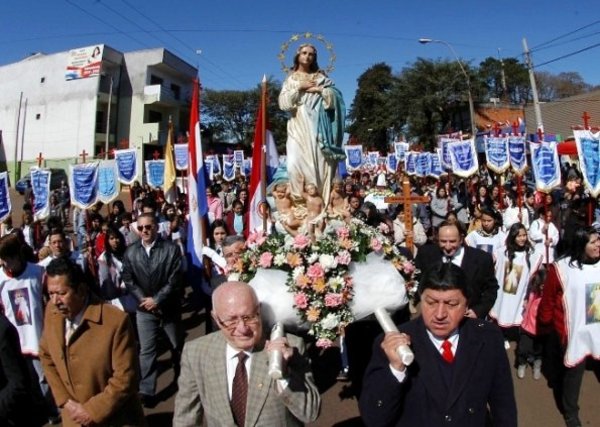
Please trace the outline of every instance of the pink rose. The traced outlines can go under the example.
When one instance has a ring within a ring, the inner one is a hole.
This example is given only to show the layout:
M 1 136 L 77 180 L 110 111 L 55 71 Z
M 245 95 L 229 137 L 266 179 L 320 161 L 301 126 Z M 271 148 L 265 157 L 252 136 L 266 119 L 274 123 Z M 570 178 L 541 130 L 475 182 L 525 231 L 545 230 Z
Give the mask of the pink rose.
M 382 242 L 378 239 L 374 237 L 371 240 L 370 244 L 370 248 L 374 251 L 377 252 L 381 251 L 383 247 Z
M 341 227 L 336 230 L 337 235 L 340 239 L 344 239 L 349 237 L 350 232 L 348 228 L 346 227 Z
M 325 273 L 323 269 L 319 263 L 312 264 L 314 265 L 309 266 L 307 270 L 306 275 L 313 280 L 320 279 L 318 278 L 323 278 Z
M 298 235 L 294 237 L 293 246 L 297 249 L 303 249 L 307 247 L 310 243 L 311 241 L 309 237 L 305 235 L 301 234 L 298 234 Z
M 297 308 L 302 309 L 306 309 L 308 306 L 309 301 L 308 296 L 304 293 L 296 293 L 294 296 L 294 303 Z
M 415 268 L 414 264 L 410 261 L 405 261 L 402 266 L 402 270 L 407 274 L 411 274 L 414 273 L 415 269 Z
M 342 302 L 343 298 L 341 294 L 335 293 L 329 293 L 327 294 L 326 294 L 324 299 L 324 303 L 326 307 L 336 307 L 342 304 Z
M 345 250 L 344 250 L 336 257 L 336 261 L 338 265 L 349 265 L 351 261 L 351 256 L 349 252 Z
M 326 338 L 319 338 L 316 343 L 317 347 L 326 349 L 332 347 L 333 343 L 332 341 Z
M 269 252 L 266 252 L 262 253 L 259 259 L 259 266 L 263 268 L 269 268 L 272 264 L 273 258 L 273 254 Z

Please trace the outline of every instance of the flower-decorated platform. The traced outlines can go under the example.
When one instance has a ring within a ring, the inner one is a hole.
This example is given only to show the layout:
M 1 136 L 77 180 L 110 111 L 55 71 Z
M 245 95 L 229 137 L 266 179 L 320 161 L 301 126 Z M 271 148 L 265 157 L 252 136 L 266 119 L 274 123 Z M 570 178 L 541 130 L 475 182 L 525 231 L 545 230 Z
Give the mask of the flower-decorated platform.
M 414 265 L 404 257 L 378 229 L 353 219 L 350 223 L 337 220 L 329 220 L 323 233 L 318 238 L 300 234 L 295 237 L 280 234 L 268 236 L 252 235 L 247 242 L 248 248 L 228 279 L 248 282 L 255 289 L 261 304 L 261 311 L 267 323 L 282 322 L 288 330 L 305 330 L 315 338 L 317 346 L 325 348 L 331 346 L 344 327 L 355 320 L 359 320 L 373 313 L 377 307 L 384 307 L 392 312 L 407 304 L 407 287 L 414 291 Z

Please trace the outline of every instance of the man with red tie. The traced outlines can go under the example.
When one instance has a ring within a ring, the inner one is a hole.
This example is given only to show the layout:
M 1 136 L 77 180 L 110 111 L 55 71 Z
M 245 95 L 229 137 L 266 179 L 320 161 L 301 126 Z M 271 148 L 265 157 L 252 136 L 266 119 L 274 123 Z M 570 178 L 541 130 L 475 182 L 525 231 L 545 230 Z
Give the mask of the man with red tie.
M 399 332 L 389 332 L 375 341 L 372 358 L 366 372 L 359 405 L 362 418 L 367 426 L 459 426 L 463 427 L 488 425 L 512 427 L 517 425 L 517 413 L 510 368 L 500 329 L 491 323 L 466 317 L 468 296 L 464 274 L 461 268 L 451 263 L 445 263 L 427 271 L 423 276 L 420 284 L 421 304 L 421 316 L 401 326 Z M 396 349 L 403 344 L 410 346 L 415 356 L 414 362 L 409 366 L 404 365 Z

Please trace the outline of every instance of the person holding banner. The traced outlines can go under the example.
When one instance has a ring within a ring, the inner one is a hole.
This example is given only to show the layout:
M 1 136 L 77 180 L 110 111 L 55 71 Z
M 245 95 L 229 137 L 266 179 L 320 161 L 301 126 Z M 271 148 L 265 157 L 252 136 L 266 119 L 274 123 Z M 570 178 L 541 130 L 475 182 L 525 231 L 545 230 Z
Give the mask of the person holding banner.
M 302 200 L 303 184 L 313 184 L 317 186 L 318 192 L 326 202 L 330 199 L 331 182 L 334 178 L 338 162 L 346 157 L 341 147 L 343 137 L 345 114 L 345 108 L 341 93 L 319 67 L 316 48 L 310 44 L 301 44 L 295 54 L 293 69 L 284 82 L 279 98 L 279 105 L 282 110 L 291 113 L 287 126 L 287 169 L 289 174 L 292 198 L 296 201 Z

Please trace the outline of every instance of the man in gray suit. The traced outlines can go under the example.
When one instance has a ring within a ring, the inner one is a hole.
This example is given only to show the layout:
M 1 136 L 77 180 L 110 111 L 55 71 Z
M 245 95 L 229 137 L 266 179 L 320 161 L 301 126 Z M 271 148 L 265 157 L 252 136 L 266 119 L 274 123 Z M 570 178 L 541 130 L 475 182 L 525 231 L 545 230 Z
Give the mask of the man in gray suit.
M 212 295 L 213 305 L 212 317 L 221 330 L 185 343 L 181 364 L 181 374 L 178 381 L 179 390 L 175 400 L 173 425 L 177 427 L 201 425 L 203 414 L 209 427 L 216 426 L 300 426 L 317 418 L 320 407 L 320 395 L 314 383 L 308 359 L 304 355 L 304 344 L 301 338 L 290 335 L 270 341 L 265 340 L 260 312 L 260 305 L 253 289 L 247 283 L 227 282 L 218 287 Z M 268 374 L 269 354 L 274 351 L 281 351 L 283 358 L 283 378 L 275 381 Z

